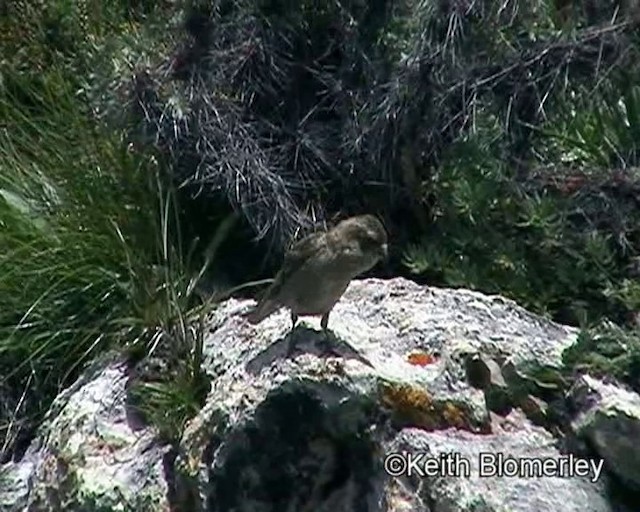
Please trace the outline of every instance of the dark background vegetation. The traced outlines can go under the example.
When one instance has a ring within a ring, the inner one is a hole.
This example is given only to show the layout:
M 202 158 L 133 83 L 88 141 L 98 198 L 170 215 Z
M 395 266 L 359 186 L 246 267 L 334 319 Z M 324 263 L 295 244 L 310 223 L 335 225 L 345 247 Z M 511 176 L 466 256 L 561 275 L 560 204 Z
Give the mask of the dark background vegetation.
M 58 389 L 71 383 L 85 362 L 111 348 L 155 344 L 167 337 L 189 338 L 175 327 L 193 305 L 196 292 L 225 288 L 272 275 L 290 241 L 347 215 L 368 212 L 383 218 L 392 239 L 392 260 L 372 273 L 385 277 L 402 275 L 430 285 L 464 287 L 505 295 L 532 310 L 583 329 L 579 344 L 567 357 L 569 373 L 586 367 L 640 390 L 640 343 L 637 336 L 640 308 L 639 174 L 640 114 L 638 8 L 634 2 L 445 0 L 381 2 L 313 0 L 210 1 L 193 3 L 36 1 L 12 2 L 0 6 L 0 130 L 0 243 L 0 442 L 0 454 L 7 458 L 27 438 Z

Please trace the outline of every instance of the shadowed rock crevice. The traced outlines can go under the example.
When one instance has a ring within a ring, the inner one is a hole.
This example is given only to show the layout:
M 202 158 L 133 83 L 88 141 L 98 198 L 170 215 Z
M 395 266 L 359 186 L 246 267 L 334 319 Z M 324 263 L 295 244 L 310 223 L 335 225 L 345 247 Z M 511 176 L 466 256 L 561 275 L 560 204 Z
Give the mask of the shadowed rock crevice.
M 374 472 L 373 450 L 375 445 L 368 427 L 369 417 L 366 404 L 347 398 L 334 408 L 327 407 L 313 390 L 297 389 L 279 389 L 271 393 L 256 411 L 254 419 L 229 436 L 210 474 L 211 491 L 207 501 L 207 510 L 219 512 L 238 510 L 246 503 L 254 503 L 257 510 L 282 511 L 286 510 L 311 511 L 331 510 L 333 502 L 354 511 L 370 511 L 367 499 L 370 478 Z
M 176 470 L 176 459 L 179 452 L 175 449 L 170 449 L 164 456 L 162 460 L 164 474 L 167 484 L 167 500 L 170 505 L 171 512 L 184 512 L 188 511 L 195 512 L 198 508 L 199 501 L 197 494 L 197 487 L 182 474 Z

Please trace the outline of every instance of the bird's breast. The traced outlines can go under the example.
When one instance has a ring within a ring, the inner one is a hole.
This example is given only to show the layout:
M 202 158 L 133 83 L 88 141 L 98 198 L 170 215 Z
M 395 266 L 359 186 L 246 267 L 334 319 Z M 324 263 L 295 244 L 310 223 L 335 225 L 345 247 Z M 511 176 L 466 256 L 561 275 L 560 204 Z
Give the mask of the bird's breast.
M 327 273 L 307 272 L 296 276 L 283 295 L 283 303 L 295 313 L 301 316 L 308 315 L 322 315 L 331 310 L 335 304 L 343 294 L 348 286 L 350 281 L 350 277 L 337 275 L 334 273 Z

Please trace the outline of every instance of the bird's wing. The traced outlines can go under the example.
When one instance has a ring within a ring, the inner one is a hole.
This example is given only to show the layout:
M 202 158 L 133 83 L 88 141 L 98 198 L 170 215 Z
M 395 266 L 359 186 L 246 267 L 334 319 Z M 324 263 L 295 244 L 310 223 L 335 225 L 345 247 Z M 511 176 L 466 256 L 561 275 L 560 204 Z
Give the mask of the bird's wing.
M 301 240 L 294 243 L 285 255 L 282 267 L 274 279 L 274 281 L 261 298 L 257 306 L 246 315 L 248 319 L 251 323 L 258 323 L 281 307 L 279 296 L 283 286 L 304 264 L 319 248 L 324 241 L 324 232 L 310 234 Z

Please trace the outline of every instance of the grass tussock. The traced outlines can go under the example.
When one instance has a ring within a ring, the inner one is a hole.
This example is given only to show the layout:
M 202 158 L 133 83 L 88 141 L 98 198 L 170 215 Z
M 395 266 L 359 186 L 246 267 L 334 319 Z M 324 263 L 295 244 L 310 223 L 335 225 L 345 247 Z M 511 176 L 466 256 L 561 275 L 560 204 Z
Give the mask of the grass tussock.
M 70 384 L 88 361 L 111 348 L 151 350 L 165 333 L 184 337 L 198 272 L 192 273 L 180 239 L 178 211 L 171 188 L 164 183 L 161 166 L 154 155 L 137 153 L 125 144 L 117 132 L 102 128 L 81 105 L 63 75 L 51 72 L 37 82 L 12 75 L 5 82 L 0 101 L 0 119 L 4 120 L 0 140 L 0 276 L 0 392 L 3 408 L 0 412 L 0 436 L 3 459 L 23 435 L 27 436 L 58 390 Z

